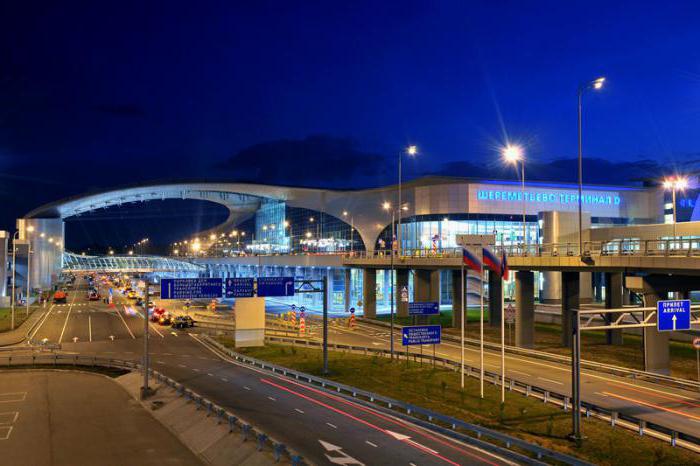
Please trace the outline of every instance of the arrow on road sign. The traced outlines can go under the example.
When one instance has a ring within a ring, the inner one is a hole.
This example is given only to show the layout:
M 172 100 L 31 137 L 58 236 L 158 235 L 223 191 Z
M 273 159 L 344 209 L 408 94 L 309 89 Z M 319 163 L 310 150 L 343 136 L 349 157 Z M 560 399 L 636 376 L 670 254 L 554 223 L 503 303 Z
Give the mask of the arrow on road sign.
M 343 456 L 333 456 L 326 454 L 325 455 L 330 462 L 334 464 L 347 465 L 351 465 L 364 466 L 364 463 L 361 462 L 342 451 L 342 447 L 334 445 L 328 442 L 319 439 L 319 441 L 325 450 L 331 452 L 339 454 Z
M 674 315 L 672 316 L 673 328 L 674 332 L 676 329 L 676 325 L 677 317 L 678 316 Z

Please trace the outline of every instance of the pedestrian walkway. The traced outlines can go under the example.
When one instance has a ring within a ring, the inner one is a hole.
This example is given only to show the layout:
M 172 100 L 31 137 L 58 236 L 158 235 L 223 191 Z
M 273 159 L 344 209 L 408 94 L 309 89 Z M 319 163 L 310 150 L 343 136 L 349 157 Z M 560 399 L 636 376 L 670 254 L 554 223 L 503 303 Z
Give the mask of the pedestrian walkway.
M 9 330 L 4 332 L 0 332 L 0 347 L 20 344 L 26 339 L 29 332 L 34 326 L 45 314 L 51 308 L 47 307 L 48 308 L 30 308 L 31 314 L 25 321 L 13 330 Z

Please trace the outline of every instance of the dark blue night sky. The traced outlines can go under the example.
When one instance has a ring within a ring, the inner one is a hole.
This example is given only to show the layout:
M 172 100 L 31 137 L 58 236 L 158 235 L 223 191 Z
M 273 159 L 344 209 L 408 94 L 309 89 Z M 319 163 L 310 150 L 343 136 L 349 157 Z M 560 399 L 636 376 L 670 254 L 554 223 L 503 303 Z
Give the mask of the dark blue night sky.
M 340 187 L 362 186 L 392 182 L 395 153 L 408 143 L 418 144 L 422 154 L 407 169 L 414 176 L 431 173 L 465 176 L 508 176 L 498 157 L 498 147 L 508 139 L 524 144 L 531 167 L 543 167 L 539 177 L 572 176 L 568 160 L 576 155 L 576 88 L 583 81 L 605 74 L 608 84 L 602 92 L 585 96 L 585 154 L 601 160 L 588 162 L 589 181 L 618 182 L 642 176 L 661 176 L 663 170 L 686 169 L 700 158 L 700 4 L 696 2 L 528 2 L 518 1 L 358 2 L 85 2 L 2 2 L 0 14 L 0 228 L 11 229 L 16 218 L 37 205 L 67 195 L 155 179 L 222 179 Z M 648 160 L 642 171 L 634 162 Z

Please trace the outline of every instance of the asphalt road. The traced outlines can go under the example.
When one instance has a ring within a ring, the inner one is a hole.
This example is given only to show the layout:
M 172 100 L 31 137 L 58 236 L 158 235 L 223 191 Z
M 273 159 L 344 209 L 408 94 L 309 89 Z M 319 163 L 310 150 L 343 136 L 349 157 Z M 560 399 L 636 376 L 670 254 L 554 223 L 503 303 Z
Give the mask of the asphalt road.
M 150 323 L 151 363 L 156 369 L 233 412 L 297 451 L 308 460 L 317 464 L 397 464 L 414 465 L 509 464 L 509 462 L 492 454 L 431 432 L 382 412 L 313 387 L 251 368 L 217 354 L 200 342 L 196 335 Z M 61 343 L 63 352 L 129 359 L 141 359 L 143 345 L 143 318 L 124 297 L 116 296 L 114 309 L 100 302 L 89 302 L 83 290 L 70 292 L 69 302 L 64 306 L 52 305 L 34 330 L 33 340 Z
M 202 465 L 201 461 L 166 428 L 157 421 L 116 382 L 98 374 L 70 373 L 51 371 L 7 371 L 2 373 L 2 385 L 0 389 L 0 463 L 4 465 L 28 466 L 113 465 L 137 464 L 146 466 L 169 465 Z
M 611 410 L 629 414 L 666 427 L 695 436 L 700 438 L 700 394 L 690 391 L 590 370 L 581 370 L 581 396 L 583 400 Z M 506 376 L 522 382 L 563 394 L 571 394 L 571 366 L 520 356 L 506 354 Z M 387 328 L 359 322 L 354 330 L 341 326 L 329 327 L 329 342 L 380 348 L 390 348 L 390 332 Z M 446 342 L 435 347 L 436 354 L 460 362 L 461 350 L 458 342 Z M 485 370 L 501 374 L 501 353 L 486 350 L 484 356 Z M 465 345 L 465 364 L 474 367 L 480 367 L 479 347 Z M 400 330 L 394 330 L 395 351 L 406 352 L 406 347 L 402 346 Z M 433 352 L 433 345 L 423 345 L 423 353 Z M 411 353 L 421 352 L 419 345 L 408 348 Z M 316 331 L 312 337 L 320 341 L 321 335 Z

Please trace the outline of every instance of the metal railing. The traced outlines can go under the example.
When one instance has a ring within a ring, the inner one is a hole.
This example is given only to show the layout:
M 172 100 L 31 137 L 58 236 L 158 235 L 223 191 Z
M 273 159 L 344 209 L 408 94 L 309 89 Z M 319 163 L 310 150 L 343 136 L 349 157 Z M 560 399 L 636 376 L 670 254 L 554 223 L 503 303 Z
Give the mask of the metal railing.
M 380 403 L 391 409 L 402 409 L 409 414 L 422 415 L 430 422 L 439 421 L 453 430 L 460 428 L 474 433 L 480 438 L 487 435 L 489 429 L 469 424 L 461 420 L 430 411 L 404 402 L 354 388 L 332 381 L 274 365 L 270 363 L 238 354 L 206 336 L 207 341 L 212 342 L 236 359 L 289 376 L 327 387 L 335 388 L 337 392 L 344 392 L 356 397 L 361 394 L 373 403 Z M 656 439 L 700 453 L 700 438 L 663 425 L 647 421 L 638 417 L 599 406 L 589 402 L 582 402 L 581 412 L 587 418 L 596 418 L 608 423 L 613 427 L 619 426 Z M 506 388 L 510 391 L 519 393 L 560 407 L 566 411 L 571 411 L 571 395 L 561 393 L 505 377 Z M 409 352 L 395 352 L 396 359 L 417 362 L 425 361 L 455 371 L 460 371 L 460 363 L 443 357 Z M 328 344 L 329 349 L 357 354 L 374 355 L 390 358 L 392 353 L 387 349 L 372 348 L 354 345 Z M 276 337 L 266 337 L 266 341 L 296 346 L 320 348 L 323 343 L 314 341 Z M 485 370 L 485 380 L 497 386 L 501 385 L 501 374 Z M 465 374 L 470 377 L 479 378 L 481 369 L 464 364 Z M 530 447 L 542 448 L 531 444 Z
M 583 241 L 583 256 L 615 256 L 664 257 L 700 257 L 700 239 L 690 239 L 676 238 L 672 239 L 643 240 L 639 239 L 623 239 L 607 241 Z M 492 244 L 487 246 L 492 250 L 498 253 L 505 251 L 507 255 L 518 257 L 542 257 L 579 256 L 579 242 L 566 242 L 564 243 L 529 244 L 516 244 L 512 245 Z M 402 249 L 401 259 L 421 258 L 439 259 L 444 258 L 462 258 L 462 247 L 433 249 L 429 248 L 414 249 L 406 248 Z M 345 254 L 344 259 L 390 259 L 393 252 L 395 259 L 399 257 L 398 252 L 389 250 L 356 251 L 353 255 Z
M 239 430 L 244 442 L 253 438 L 257 443 L 257 450 L 262 451 L 268 446 L 276 462 L 279 462 L 285 455 L 294 466 L 300 466 L 306 464 L 301 456 L 293 450 L 256 427 L 252 424 L 233 414 L 224 408 L 203 397 L 175 380 L 153 369 L 149 369 L 149 376 L 158 382 L 174 390 L 180 396 L 194 403 L 197 410 L 205 410 L 208 417 L 213 416 L 219 424 L 224 422 L 228 424 L 230 433 Z M 133 361 L 92 356 L 54 354 L 50 355 L 32 355 L 14 355 L 0 356 L 0 368 L 50 366 L 93 367 L 103 367 L 133 371 L 138 370 L 143 371 L 140 363 Z

